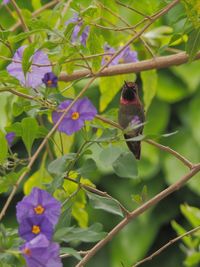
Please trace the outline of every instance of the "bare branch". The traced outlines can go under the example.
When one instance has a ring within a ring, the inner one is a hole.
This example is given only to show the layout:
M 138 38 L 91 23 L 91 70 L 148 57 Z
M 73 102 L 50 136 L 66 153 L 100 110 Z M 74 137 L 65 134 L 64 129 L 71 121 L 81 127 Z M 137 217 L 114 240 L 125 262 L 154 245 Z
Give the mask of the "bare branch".
M 177 54 L 168 56 L 158 57 L 152 59 L 140 61 L 134 63 L 120 64 L 106 68 L 105 70 L 98 74 L 92 74 L 87 70 L 83 70 L 77 71 L 69 75 L 65 73 L 61 73 L 61 74 L 58 80 L 67 82 L 86 77 L 91 77 L 95 75 L 96 76 L 103 77 L 119 75 L 121 74 L 136 73 L 153 69 L 158 69 L 165 68 L 177 65 L 180 65 L 185 63 L 188 62 L 189 57 L 188 56 L 185 52 L 182 52 Z M 200 59 L 200 52 L 196 56 L 195 60 Z
M 152 198 L 135 210 L 131 212 L 129 216 L 124 219 L 118 224 L 108 233 L 106 237 L 97 243 L 85 256 L 76 266 L 77 267 L 82 267 L 107 243 L 112 240 L 113 237 L 119 232 L 129 223 L 134 219 L 148 210 L 163 199 L 177 190 L 178 190 L 184 185 L 196 174 L 200 171 L 200 164 L 197 164 L 190 172 L 181 178 L 176 182 Z
M 191 235 L 196 232 L 200 230 L 200 226 L 199 226 L 195 228 L 171 240 L 164 245 L 156 251 L 149 256 L 138 262 L 131 267 L 135 267 L 139 266 L 144 263 L 151 260 L 155 257 L 159 255 L 160 253 L 166 249 L 171 245 L 185 237 L 189 235 Z

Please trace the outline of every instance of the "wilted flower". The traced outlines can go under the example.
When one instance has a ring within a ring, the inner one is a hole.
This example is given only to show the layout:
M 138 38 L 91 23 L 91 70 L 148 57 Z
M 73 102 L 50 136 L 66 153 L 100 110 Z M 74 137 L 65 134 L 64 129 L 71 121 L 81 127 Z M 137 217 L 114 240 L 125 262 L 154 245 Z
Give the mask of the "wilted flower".
M 52 87 L 50 88 L 57 87 L 58 77 L 52 72 L 48 72 L 47 74 L 46 72 L 42 80 L 42 81 L 46 86 L 47 87 Z
M 73 31 L 71 38 L 71 42 L 74 43 L 78 40 L 78 36 L 80 31 L 83 24 L 83 21 L 81 17 L 80 18 L 78 13 L 74 13 L 74 14 L 73 18 L 72 18 L 67 21 L 66 21 L 65 25 L 67 26 L 71 23 L 72 23 L 76 24 Z M 80 36 L 80 41 L 83 46 L 86 46 L 86 42 L 89 34 L 89 28 L 90 30 L 89 26 L 86 26 L 83 30 Z
M 109 64 L 109 66 L 116 65 L 120 63 L 126 63 L 137 62 L 138 60 L 137 56 L 137 52 L 136 51 L 132 51 L 128 45 L 118 56 L 116 56 Z M 103 66 L 105 64 L 111 59 L 112 55 L 116 53 L 116 50 L 112 47 L 107 44 L 105 45 L 104 46 L 104 52 L 109 54 L 103 56 L 102 63 Z
M 47 239 L 51 240 L 53 233 L 53 226 L 50 222 L 45 215 L 38 215 L 36 216 L 27 217 L 20 222 L 19 229 L 19 234 L 24 240 L 29 241 L 34 238 L 40 234 L 46 235 Z
M 59 244 L 52 242 L 51 242 L 43 235 L 41 234 L 36 237 L 30 241 L 21 246 L 20 249 L 26 261 L 28 267 L 61 267 L 63 266 L 60 259 L 59 254 Z
M 45 215 L 52 224 L 53 225 L 55 225 L 58 221 L 61 211 L 61 203 L 58 201 L 47 192 L 44 190 L 35 187 L 28 196 L 26 196 L 19 202 L 18 203 L 16 207 L 17 211 L 17 219 L 19 223 L 25 218 L 35 215 Z
M 42 78 L 44 77 L 45 73 L 51 72 L 52 68 L 50 65 L 50 62 L 47 55 L 42 51 L 41 50 L 37 50 L 32 57 L 32 64 L 29 69 L 29 70 L 26 74 L 26 78 L 25 76 L 22 67 L 22 59 L 24 50 L 27 46 L 22 46 L 16 51 L 13 58 L 13 62 L 7 66 L 7 70 L 11 76 L 17 78 L 20 82 L 22 86 L 36 88 L 42 84 Z M 36 66 L 38 65 L 46 65 L 44 66 Z M 33 64 L 38 64 L 36 65 Z
M 63 119 L 59 126 L 58 125 L 58 130 L 67 134 L 68 135 L 70 135 L 75 132 L 80 130 L 84 125 L 85 120 L 92 120 L 95 116 L 97 114 L 97 110 L 96 109 L 91 102 L 87 98 L 83 98 L 83 99 L 78 100 L 72 107 Z M 57 111 L 53 112 L 52 115 L 52 119 L 54 123 L 56 123 L 62 115 L 64 110 L 70 105 L 72 101 L 70 100 L 66 100 L 59 105 Z
M 138 60 L 137 56 L 137 52 L 136 51 L 132 51 L 129 46 L 125 48 L 119 55 L 119 63 L 128 63 L 137 62 Z
M 110 60 L 112 56 L 116 51 L 115 49 L 107 44 L 105 44 L 104 47 L 104 53 L 105 51 L 106 55 L 104 55 L 102 59 L 102 63 L 100 64 L 104 65 Z M 114 58 L 109 64 L 109 66 L 116 65 L 118 64 L 118 57 Z
M 5 136 L 9 146 L 11 146 L 13 142 L 16 135 L 15 132 L 10 132 L 5 135 L 7 136 Z

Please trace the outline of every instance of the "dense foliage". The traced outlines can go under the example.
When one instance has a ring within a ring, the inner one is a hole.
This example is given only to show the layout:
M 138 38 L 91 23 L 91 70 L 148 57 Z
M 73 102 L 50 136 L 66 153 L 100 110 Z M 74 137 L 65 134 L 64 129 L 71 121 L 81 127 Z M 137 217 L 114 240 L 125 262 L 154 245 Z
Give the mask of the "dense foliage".
M 83 257 L 88 255 L 98 241 L 106 239 L 109 232 L 123 220 L 127 220 L 126 227 L 110 235 L 113 239 L 88 261 L 87 266 L 126 266 L 130 266 L 156 250 L 171 239 L 200 225 L 200 209 L 199 205 L 200 185 L 199 165 L 194 165 L 200 161 L 200 60 L 200 5 L 198 0 L 165 1 L 157 0 L 125 1 L 103 0 L 53 0 L 7 1 L 3 0 L 0 6 L 0 119 L 0 220 L 0 266 L 5 267 L 15 266 L 20 267 L 26 263 L 30 267 L 38 266 L 33 264 L 35 257 L 39 259 L 40 266 L 61 266 L 61 259 L 64 266 L 76 266 Z M 123 136 L 126 131 L 137 129 L 138 121 L 122 131 L 117 123 L 121 89 L 125 81 L 137 81 L 139 89 L 139 94 L 144 106 L 146 122 L 138 124 L 144 126 L 143 134 L 132 138 L 131 141 L 142 141 L 141 158 L 138 162 L 129 150 Z M 200 234 L 196 231 L 146 263 L 142 266 L 178 266 L 197 267 L 200 263 Z M 188 165 L 191 170 L 197 169 L 190 181 L 156 205 L 149 205 L 143 214 L 132 220 L 127 219 L 132 211 L 140 207 L 150 199 L 188 173 Z M 42 233 L 34 241 L 34 236 L 38 234 L 38 224 Z M 189 161 L 189 165 L 183 164 L 185 156 Z M 39 220 L 29 208 L 39 215 Z M 42 249 L 42 253 L 38 256 L 38 248 Z M 175 150 L 178 154 L 182 160 L 178 160 Z M 45 208 L 46 218 L 42 217 Z

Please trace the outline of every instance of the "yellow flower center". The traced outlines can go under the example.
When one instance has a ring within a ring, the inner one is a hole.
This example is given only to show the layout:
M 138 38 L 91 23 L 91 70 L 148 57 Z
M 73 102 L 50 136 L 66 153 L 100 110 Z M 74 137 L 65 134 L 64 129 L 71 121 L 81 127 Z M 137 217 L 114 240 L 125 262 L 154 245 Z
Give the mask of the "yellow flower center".
M 52 80 L 48 80 L 47 83 L 48 86 L 52 85 Z
M 124 59 L 122 58 L 120 58 L 119 61 L 119 63 L 124 63 Z
M 38 214 L 43 214 L 45 209 L 44 208 L 42 205 L 37 205 L 34 209 L 35 213 Z
M 31 250 L 28 248 L 24 248 L 23 251 L 24 254 L 28 256 L 32 255 L 31 254 Z
M 39 234 L 41 231 L 39 226 L 37 225 L 33 225 L 32 229 L 32 233 L 37 234 Z
M 105 55 L 104 58 L 105 61 L 107 62 L 111 59 L 111 55 Z
M 80 116 L 79 112 L 73 112 L 71 116 L 72 120 L 76 120 L 79 119 Z

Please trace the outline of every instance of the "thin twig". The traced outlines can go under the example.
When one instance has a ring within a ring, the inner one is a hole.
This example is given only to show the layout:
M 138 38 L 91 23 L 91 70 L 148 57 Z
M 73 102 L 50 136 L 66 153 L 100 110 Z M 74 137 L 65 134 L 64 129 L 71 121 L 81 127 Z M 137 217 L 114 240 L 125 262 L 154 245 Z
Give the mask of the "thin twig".
M 171 245 L 185 237 L 189 235 L 191 235 L 196 232 L 200 230 L 200 226 L 199 226 L 195 228 L 175 238 L 171 240 L 161 247 L 156 251 L 149 256 L 138 262 L 131 267 L 135 267 L 139 266 L 144 263 L 151 260 L 155 257 L 157 256 L 163 251 Z
M 22 27 L 24 31 L 25 32 L 29 32 L 29 30 L 26 24 L 20 9 L 15 1 L 16 0 L 11 0 L 11 2 L 13 6 L 16 11 L 16 12 L 18 15 L 21 22 Z M 30 37 L 29 35 L 28 39 L 30 43 L 32 42 Z
M 40 14 L 45 10 L 52 7 L 60 2 L 60 0 L 54 0 L 44 5 L 39 9 L 35 11 L 32 13 L 32 17 L 36 17 Z M 12 32 L 16 30 L 17 28 L 21 26 L 21 21 L 19 21 L 9 29 L 11 30 L 9 31 L 13 31 Z
M 104 197 L 106 197 L 113 200 L 114 201 L 119 205 L 123 213 L 127 216 L 129 216 L 129 212 L 130 213 L 118 200 L 114 198 L 106 192 L 101 191 L 93 187 L 86 185 L 75 180 L 69 177 L 66 177 L 64 178 L 74 183 L 79 184 L 81 188 L 85 189 L 85 190 L 98 195 Z
M 134 219 L 148 210 L 163 199 L 177 190 L 178 190 L 184 185 L 196 174 L 200 171 L 200 164 L 197 164 L 192 170 L 173 184 L 164 190 L 162 191 L 135 210 L 131 212 L 129 216 L 124 219 L 118 224 L 108 233 L 106 237 L 97 243 L 86 255 L 76 266 L 77 267 L 83 267 L 100 249 L 110 241 L 111 241 L 114 236 L 119 232 L 129 223 Z

